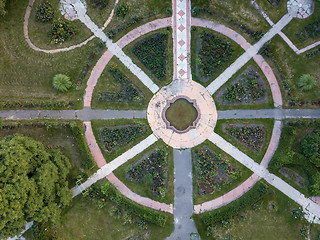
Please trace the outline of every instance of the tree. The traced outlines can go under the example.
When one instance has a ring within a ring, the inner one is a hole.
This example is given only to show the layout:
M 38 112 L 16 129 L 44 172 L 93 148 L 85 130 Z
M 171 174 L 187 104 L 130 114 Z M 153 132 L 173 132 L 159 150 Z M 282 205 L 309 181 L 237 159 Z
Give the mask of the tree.
M 56 74 L 53 79 L 53 87 L 57 90 L 61 92 L 67 92 L 72 85 L 72 82 L 71 82 L 69 77 L 63 74 Z
M 315 77 L 314 77 L 309 74 L 304 74 L 300 76 L 298 80 L 297 84 L 300 89 L 304 91 L 309 91 L 313 89 L 315 87 L 316 83 Z
M 15 134 L 0 139 L 0 214 L 1 218 L 0 225 L 0 239 L 14 236 L 19 234 L 24 228 L 26 223 L 30 221 L 43 222 L 49 221 L 56 222 L 58 219 L 61 211 L 59 206 L 65 206 L 69 204 L 72 198 L 72 191 L 68 189 L 68 184 L 66 180 L 69 170 L 71 166 L 68 159 L 58 150 L 46 151 L 43 144 L 32 139 L 19 134 Z
M 6 3 L 7 0 L 0 0 L 0 17 L 4 16 L 6 13 L 5 7 Z

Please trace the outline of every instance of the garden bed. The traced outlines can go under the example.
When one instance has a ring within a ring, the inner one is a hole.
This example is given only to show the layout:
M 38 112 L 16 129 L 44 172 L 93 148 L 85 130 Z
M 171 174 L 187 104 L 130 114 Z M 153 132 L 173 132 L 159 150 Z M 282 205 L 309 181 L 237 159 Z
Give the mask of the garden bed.
M 196 37 L 196 75 L 199 80 L 203 82 L 207 82 L 210 78 L 228 64 L 234 53 L 234 49 L 231 42 L 225 38 L 223 39 L 214 34 L 204 30 L 199 31 L 201 32 L 197 32 Z
M 263 124 L 244 124 L 236 123 L 234 124 L 222 124 L 222 127 L 223 131 L 243 145 L 245 146 L 251 150 L 257 153 L 259 153 L 263 147 L 265 140 L 266 136 L 266 132 Z
M 161 81 L 166 80 L 168 72 L 168 34 L 160 32 L 156 33 L 143 39 L 135 44 L 131 51 L 147 69 Z
M 240 177 L 240 171 L 236 167 L 229 163 L 229 161 L 213 151 L 205 145 L 193 150 L 193 162 L 195 170 L 196 184 L 198 194 L 201 195 L 210 194 L 221 189 L 226 185 Z
M 252 104 L 256 104 L 267 103 L 269 102 L 268 98 L 267 89 L 262 77 L 254 66 L 249 66 L 246 70 L 242 72 L 239 76 L 226 87 L 218 92 L 216 96 L 219 104 L 224 105 L 231 105 Z
M 301 188 L 305 188 L 307 183 L 306 184 L 305 178 L 307 178 L 307 177 L 304 173 L 304 176 L 302 176 L 292 169 L 285 167 L 283 167 L 278 170 L 284 177 L 285 177 L 291 181 L 292 181 L 296 184 Z
M 107 68 L 109 72 L 115 80 L 121 85 L 121 89 L 120 91 L 116 93 L 112 92 L 98 92 L 98 96 L 97 97 L 99 102 L 141 102 L 144 98 L 143 93 L 139 90 L 137 86 L 133 84 L 125 74 L 119 69 L 115 63 L 112 63 L 111 67 Z
M 141 123 L 138 124 L 126 125 L 100 128 L 99 133 L 99 139 L 100 139 L 103 150 L 107 153 L 111 153 L 115 151 L 122 146 L 126 145 L 142 135 L 147 131 L 145 124 Z
M 162 148 L 158 148 L 147 154 L 141 159 L 136 162 L 129 167 L 126 172 L 126 178 L 133 182 L 143 182 L 148 185 L 150 185 L 150 190 L 154 195 L 163 197 L 167 194 L 168 171 L 168 153 Z

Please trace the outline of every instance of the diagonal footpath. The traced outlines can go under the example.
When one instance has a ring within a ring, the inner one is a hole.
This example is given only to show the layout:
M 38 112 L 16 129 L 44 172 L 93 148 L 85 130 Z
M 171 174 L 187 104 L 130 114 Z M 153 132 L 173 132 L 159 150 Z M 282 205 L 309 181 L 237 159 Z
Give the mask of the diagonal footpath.
M 246 52 L 244 53 L 234 62 L 220 75 L 210 84 L 207 87 L 207 89 L 211 95 L 213 94 L 225 83 L 242 67 L 253 57 L 257 54 L 260 48 L 268 41 L 281 31 L 281 29 L 285 27 L 292 19 L 292 17 L 287 13 L 261 38 L 258 42 L 246 50 Z
M 73 194 L 73 198 L 81 193 L 83 189 L 86 189 L 99 180 L 106 177 L 116 169 L 126 162 L 131 159 L 138 154 L 146 149 L 153 144 L 158 140 L 154 134 L 151 134 L 145 139 L 124 153 L 119 156 L 109 163 L 108 163 L 100 168 L 97 172 L 87 179 L 87 181 L 83 183 L 79 186 L 72 188 Z
M 311 200 L 307 198 L 301 193 L 281 179 L 275 175 L 270 173 L 265 167 L 257 163 L 252 159 L 248 156 L 239 150 L 220 136 L 213 132 L 209 138 L 209 140 L 225 152 L 226 152 L 235 159 L 248 168 L 260 177 L 266 180 L 270 184 L 279 190 L 297 203 L 302 206 L 305 213 L 305 217 L 310 221 L 314 220 L 315 217 L 320 219 L 320 206 Z
M 73 6 L 73 7 L 77 13 L 77 18 L 83 23 L 92 31 L 94 35 L 103 41 L 106 45 L 109 51 L 119 58 L 119 59 L 134 75 L 138 77 L 141 82 L 153 92 L 151 93 L 156 93 L 159 89 L 159 87 L 135 64 L 132 61 L 123 51 L 117 44 L 112 42 L 106 35 L 90 18 L 86 13 L 86 11 L 84 7 L 80 7 L 76 5 Z

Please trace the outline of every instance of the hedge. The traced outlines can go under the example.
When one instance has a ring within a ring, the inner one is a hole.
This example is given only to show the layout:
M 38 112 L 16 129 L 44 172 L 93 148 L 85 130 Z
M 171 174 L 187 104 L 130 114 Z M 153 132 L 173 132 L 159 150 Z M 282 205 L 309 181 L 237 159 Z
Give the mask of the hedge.
M 201 217 L 201 218 L 203 222 L 207 227 L 209 226 L 217 223 L 231 218 L 239 214 L 239 213 L 252 205 L 257 202 L 269 192 L 269 186 L 265 183 L 263 181 L 259 181 L 246 193 L 239 198 L 235 200 L 229 204 L 208 212 L 203 213 Z
M 150 222 L 163 227 L 165 225 L 166 221 L 166 214 L 163 212 L 154 210 L 147 207 L 145 207 L 134 202 L 121 194 L 111 183 L 107 182 L 105 184 L 101 186 L 101 192 L 109 199 L 133 214 Z

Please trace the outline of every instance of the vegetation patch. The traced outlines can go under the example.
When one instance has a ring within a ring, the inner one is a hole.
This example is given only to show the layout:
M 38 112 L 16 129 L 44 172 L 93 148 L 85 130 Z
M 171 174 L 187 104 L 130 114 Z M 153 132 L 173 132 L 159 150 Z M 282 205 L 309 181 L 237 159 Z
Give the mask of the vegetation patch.
M 311 39 L 317 37 L 320 33 L 320 18 L 305 26 L 295 34 L 296 38 L 301 42 L 303 42 L 311 38 Z
M 114 79 L 121 85 L 121 89 L 120 92 L 116 93 L 110 92 L 98 92 L 98 100 L 101 102 L 140 102 L 144 99 L 143 93 L 139 90 L 137 86 L 133 84 L 123 72 L 119 69 L 115 63 L 112 63 L 111 67 L 109 67 L 108 71 L 109 71 Z
M 204 145 L 204 146 L 197 148 L 193 151 L 193 160 L 195 169 L 197 186 L 199 196 L 200 195 L 209 194 L 219 190 L 224 186 L 236 179 L 240 177 L 240 172 L 234 165 L 230 164 L 228 160 L 221 157 L 221 155 L 217 154 L 210 149 Z
M 147 130 L 146 125 L 142 123 L 140 123 L 133 125 L 117 126 L 101 128 L 99 131 L 99 136 L 101 141 L 102 147 L 103 148 L 105 152 L 109 153 L 113 152 L 122 146 L 123 146 L 129 143 L 145 133 Z
M 54 19 L 52 23 L 51 29 L 48 34 L 49 38 L 52 43 L 61 43 L 69 39 L 76 34 L 76 30 L 75 30 L 70 22 L 64 20 L 58 19 Z
M 264 144 L 265 140 L 265 130 L 264 125 L 260 124 L 223 124 L 222 127 L 224 132 L 225 132 L 230 136 L 237 140 L 237 141 L 251 150 L 256 152 L 260 152 Z
M 106 7 L 108 3 L 108 0 L 90 0 L 91 6 L 94 8 L 98 9 L 99 11 Z
M 166 79 L 168 72 L 168 33 L 157 33 L 145 38 L 137 43 L 132 49 L 132 53 L 137 56 L 140 62 L 156 76 L 159 80 L 163 81 Z
M 135 182 L 143 182 L 151 186 L 150 189 L 153 194 L 159 196 L 164 197 L 167 192 L 168 170 L 168 154 L 163 148 L 159 148 L 149 153 L 145 157 L 138 161 L 127 169 L 126 176 L 130 181 Z
M 218 102 L 223 105 L 234 104 L 251 104 L 268 103 L 268 98 L 265 84 L 261 76 L 258 72 L 255 67 L 251 66 L 244 71 L 226 88 L 221 90 L 217 95 Z
M 145 220 L 160 226 L 164 226 L 166 222 L 166 215 L 164 212 L 158 211 L 152 209 L 138 204 L 127 198 L 118 191 L 111 183 L 107 182 L 101 186 L 101 191 L 107 198 L 131 213 L 140 217 L 144 219 Z
M 257 182 L 250 190 L 239 198 L 232 202 L 227 205 L 221 207 L 212 211 L 206 212 L 200 215 L 203 222 L 206 227 L 207 235 L 211 236 L 214 225 L 218 223 L 223 221 L 228 222 L 233 217 L 237 215 L 257 202 L 269 192 L 269 188 L 267 184 L 262 181 Z
M 45 2 L 41 2 L 38 6 L 36 12 L 36 19 L 41 22 L 48 22 L 52 21 L 52 20 L 54 16 L 54 11 L 50 2 L 46 1 Z
M 203 81 L 207 81 L 209 77 L 213 76 L 217 72 L 226 65 L 233 55 L 234 51 L 233 47 L 230 41 L 220 38 L 213 34 L 203 30 L 197 35 L 197 46 L 196 59 L 196 66 L 197 72 L 202 80 Z
M 282 0 L 267 0 L 273 7 L 277 7 L 281 1 Z
M 279 169 L 279 173 L 280 173 L 288 179 L 296 183 L 300 188 L 304 188 L 306 187 L 306 183 L 305 178 L 292 169 L 285 167 L 283 167 Z

